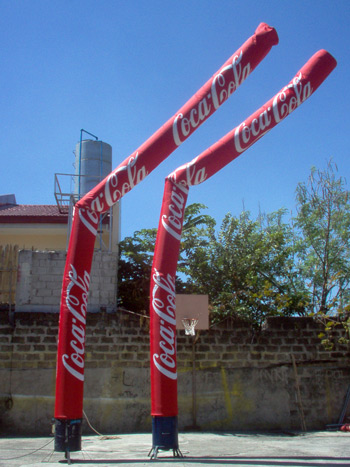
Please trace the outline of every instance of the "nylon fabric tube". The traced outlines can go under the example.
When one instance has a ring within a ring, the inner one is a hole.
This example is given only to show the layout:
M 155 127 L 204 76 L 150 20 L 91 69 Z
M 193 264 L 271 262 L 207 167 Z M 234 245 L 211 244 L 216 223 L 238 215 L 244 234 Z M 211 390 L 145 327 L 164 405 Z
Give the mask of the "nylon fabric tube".
M 183 223 L 183 219 L 189 187 L 204 182 L 245 151 L 304 102 L 320 85 L 336 66 L 336 61 L 327 51 L 321 50 L 315 54 L 286 86 L 263 106 L 219 141 L 190 162 L 181 166 L 166 178 L 153 263 L 150 293 L 151 299 L 150 307 L 151 329 L 150 335 L 151 345 L 151 415 L 161 417 L 176 416 L 178 408 L 177 401 L 177 375 L 176 342 L 171 341 L 171 347 L 167 346 L 166 338 L 167 334 L 176 339 L 176 326 L 175 280 Z M 169 327 L 169 332 L 165 332 Z
M 193 96 L 187 103 L 183 106 L 156 132 L 132 154 L 127 158 L 109 175 L 76 204 L 80 207 L 84 207 L 97 212 L 105 212 L 135 186 L 147 176 L 181 144 L 228 99 L 245 80 L 268 53 L 274 45 L 278 44 L 278 36 L 276 30 L 262 22 L 255 32 L 223 65 Z
M 175 280 L 184 214 L 188 193 L 187 189 L 174 183 L 168 178 L 165 183 L 164 193 L 153 262 L 151 275 L 150 296 L 150 341 L 151 363 L 151 415 L 170 417 L 177 415 L 177 376 L 176 353 L 176 327 L 175 304 Z
M 91 267 L 94 247 L 100 216 L 96 213 L 83 209 L 76 208 L 74 215 L 63 280 L 60 310 L 57 363 L 55 411 L 55 418 L 63 420 L 81 419 L 83 414 L 83 398 L 85 355 L 85 334 L 87 314 L 87 307 Z
M 126 159 L 99 184 L 77 203 L 68 250 L 62 288 L 57 365 L 55 417 L 61 419 L 69 419 L 82 418 L 85 347 L 85 323 L 91 265 L 99 214 L 105 212 L 149 174 L 222 105 L 245 80 L 278 41 L 277 32 L 265 23 L 261 23 L 253 35 L 245 42 L 186 104 L 137 150 Z

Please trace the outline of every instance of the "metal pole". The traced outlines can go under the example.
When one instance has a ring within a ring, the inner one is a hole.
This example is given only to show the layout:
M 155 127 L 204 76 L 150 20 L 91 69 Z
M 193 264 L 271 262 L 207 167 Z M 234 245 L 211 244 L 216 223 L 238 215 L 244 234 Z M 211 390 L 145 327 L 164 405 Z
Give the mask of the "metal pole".
M 193 423 L 193 428 L 197 428 L 196 413 L 196 376 L 195 372 L 196 370 L 195 349 L 196 340 L 194 339 L 192 343 L 192 403 Z

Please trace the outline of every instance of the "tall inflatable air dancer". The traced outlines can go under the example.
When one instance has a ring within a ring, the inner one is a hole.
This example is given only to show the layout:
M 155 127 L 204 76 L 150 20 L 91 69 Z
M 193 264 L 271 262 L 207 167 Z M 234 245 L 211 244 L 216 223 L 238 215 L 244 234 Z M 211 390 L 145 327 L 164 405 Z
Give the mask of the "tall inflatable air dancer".
M 303 103 L 320 85 L 336 66 L 336 61 L 328 52 L 321 50 L 312 57 L 295 76 L 292 81 L 263 106 L 219 141 L 189 163 L 180 167 L 166 178 L 151 275 L 150 302 L 151 378 L 151 413 L 153 417 L 153 445 L 150 455 L 155 458 L 159 449 L 173 450 L 174 455 L 182 456 L 178 445 L 177 418 L 178 411 L 177 400 L 176 322 L 175 289 L 175 280 L 185 208 L 190 187 L 204 182 L 241 154 Z
M 57 359 L 56 397 L 55 404 L 55 450 L 65 452 L 68 457 L 71 451 L 81 450 L 81 425 L 83 413 L 83 399 L 86 319 L 91 266 L 95 241 L 101 214 L 105 212 L 148 175 L 184 141 L 228 99 L 256 67 L 278 41 L 277 31 L 262 22 L 255 32 L 190 100 L 152 136 L 131 155 L 126 159 L 108 176 L 75 205 L 73 222 L 63 279 L 61 299 Z

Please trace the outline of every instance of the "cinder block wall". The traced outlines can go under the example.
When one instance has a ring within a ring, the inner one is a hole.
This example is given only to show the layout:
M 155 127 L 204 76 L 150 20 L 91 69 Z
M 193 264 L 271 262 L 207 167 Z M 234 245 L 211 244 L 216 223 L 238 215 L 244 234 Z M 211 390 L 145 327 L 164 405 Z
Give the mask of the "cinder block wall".
M 269 318 L 263 331 L 254 334 L 245 323 L 229 321 L 201 332 L 195 345 L 192 337 L 178 331 L 178 373 L 179 429 L 183 430 L 195 423 L 204 431 L 279 430 L 300 430 L 301 419 L 294 372 L 291 357 L 295 358 L 303 411 L 307 429 L 324 429 L 326 424 L 337 423 L 350 380 L 350 354 L 348 346 L 337 344 L 332 352 L 324 350 L 318 337 L 322 328 L 309 318 Z M 84 399 L 84 410 L 92 425 L 101 433 L 151 432 L 150 403 L 149 338 L 148 320 L 119 310 L 117 313 L 92 313 L 88 315 Z M 12 328 L 8 323 L 7 313 L 0 315 L 0 430 L 3 434 L 48 435 L 54 410 L 55 376 L 58 324 L 58 313 L 16 313 L 16 327 Z M 193 395 L 196 403 L 196 419 L 193 413 Z M 85 422 L 84 433 L 91 433 L 90 429 Z M 193 392 L 193 376 L 196 388 Z M 193 355 L 195 369 L 193 373 Z
M 26 311 L 58 312 L 59 310 L 62 281 L 66 258 L 66 251 L 40 251 L 22 250 L 19 252 L 18 265 L 18 273 L 16 293 L 16 308 L 17 312 Z M 99 251 L 94 253 L 90 277 L 90 281 L 88 311 L 96 312 L 103 308 L 109 311 L 116 309 L 117 284 L 117 275 L 118 257 L 117 253 Z

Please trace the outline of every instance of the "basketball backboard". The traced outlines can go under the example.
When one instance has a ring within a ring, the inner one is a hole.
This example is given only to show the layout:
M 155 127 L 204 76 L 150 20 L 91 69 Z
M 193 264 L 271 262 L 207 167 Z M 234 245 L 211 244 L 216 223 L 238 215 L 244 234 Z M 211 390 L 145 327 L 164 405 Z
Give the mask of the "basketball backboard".
M 177 294 L 176 295 L 176 328 L 183 330 L 184 326 L 182 320 L 187 319 L 193 319 L 198 320 L 195 326 L 195 330 L 207 330 L 209 326 L 208 295 Z

